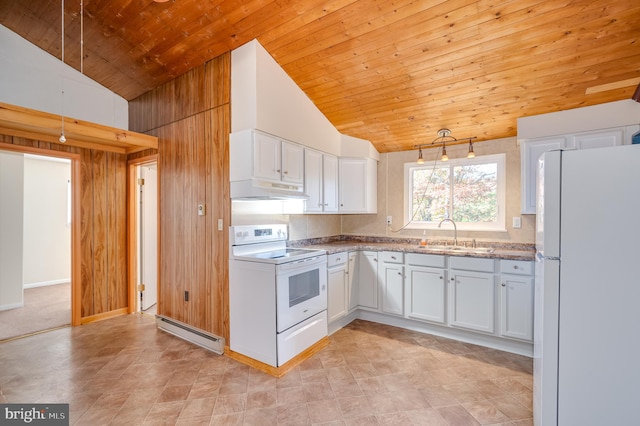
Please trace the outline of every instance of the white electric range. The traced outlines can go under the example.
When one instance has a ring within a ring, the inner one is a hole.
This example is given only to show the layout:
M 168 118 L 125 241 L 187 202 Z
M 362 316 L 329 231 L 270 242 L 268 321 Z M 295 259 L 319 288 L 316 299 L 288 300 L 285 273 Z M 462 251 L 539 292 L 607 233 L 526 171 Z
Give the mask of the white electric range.
M 230 227 L 229 293 L 230 301 L 230 349 L 274 367 L 279 367 L 327 335 L 327 256 L 324 250 L 289 248 L 285 245 L 288 238 L 287 225 L 247 225 Z

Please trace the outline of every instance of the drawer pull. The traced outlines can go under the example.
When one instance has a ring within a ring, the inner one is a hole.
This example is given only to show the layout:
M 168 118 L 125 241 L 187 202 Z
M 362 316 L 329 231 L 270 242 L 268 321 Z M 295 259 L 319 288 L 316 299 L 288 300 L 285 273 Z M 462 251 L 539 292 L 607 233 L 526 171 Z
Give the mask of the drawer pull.
M 513 269 L 519 269 L 518 266 L 519 265 L 515 265 L 514 264 Z

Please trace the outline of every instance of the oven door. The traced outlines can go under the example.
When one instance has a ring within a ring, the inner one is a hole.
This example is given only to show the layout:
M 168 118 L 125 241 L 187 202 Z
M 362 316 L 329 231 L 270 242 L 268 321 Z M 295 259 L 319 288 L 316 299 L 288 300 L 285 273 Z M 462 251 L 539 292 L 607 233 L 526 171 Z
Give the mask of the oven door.
M 276 269 L 277 317 L 277 332 L 279 333 L 322 311 L 327 309 L 327 260 L 326 255 L 322 255 L 278 265 Z

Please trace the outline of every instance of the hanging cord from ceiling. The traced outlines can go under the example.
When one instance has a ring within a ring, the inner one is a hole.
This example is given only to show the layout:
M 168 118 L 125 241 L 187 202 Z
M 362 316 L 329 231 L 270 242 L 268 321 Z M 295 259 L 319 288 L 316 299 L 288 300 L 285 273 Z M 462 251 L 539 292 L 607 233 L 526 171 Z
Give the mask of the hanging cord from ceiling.
M 84 45 L 84 41 L 83 36 L 84 32 L 83 28 L 84 26 L 83 21 L 84 23 L 84 18 L 83 20 L 84 15 L 83 0 L 81 0 L 80 3 L 80 32 L 81 30 L 80 39 L 80 70 L 81 74 L 84 74 L 83 66 L 84 54 L 84 49 L 83 51 Z
M 64 113 L 64 66 L 62 70 L 62 74 L 61 95 L 61 133 L 59 137 L 59 143 L 65 143 L 66 141 L 64 125 L 65 124 Z M 65 2 L 62 0 L 61 3 L 61 61 L 64 65 L 64 49 L 65 45 L 64 40 L 64 6 Z
M 418 198 L 418 204 L 422 204 L 425 200 L 433 179 L 435 171 L 439 162 L 441 147 L 438 147 L 438 151 L 433 161 L 433 164 L 431 168 L 431 173 L 424 190 Z M 393 233 L 399 232 L 405 229 L 415 220 L 418 210 L 414 209 L 413 213 L 409 221 L 397 229 L 393 229 L 390 225 L 387 225 L 388 230 Z

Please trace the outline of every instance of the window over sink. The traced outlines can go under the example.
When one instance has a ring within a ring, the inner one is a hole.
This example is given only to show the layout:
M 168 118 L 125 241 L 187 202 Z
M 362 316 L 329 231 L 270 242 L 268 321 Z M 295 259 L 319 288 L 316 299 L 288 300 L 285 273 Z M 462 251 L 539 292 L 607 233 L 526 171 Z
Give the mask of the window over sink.
M 406 228 L 421 229 L 437 228 L 439 223 L 446 218 L 452 219 L 460 230 L 498 231 L 505 229 L 505 154 L 495 154 L 471 158 L 455 159 L 445 162 L 439 161 L 423 164 L 405 163 L 405 223 L 409 223 Z

